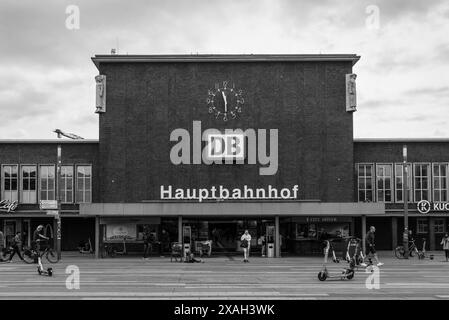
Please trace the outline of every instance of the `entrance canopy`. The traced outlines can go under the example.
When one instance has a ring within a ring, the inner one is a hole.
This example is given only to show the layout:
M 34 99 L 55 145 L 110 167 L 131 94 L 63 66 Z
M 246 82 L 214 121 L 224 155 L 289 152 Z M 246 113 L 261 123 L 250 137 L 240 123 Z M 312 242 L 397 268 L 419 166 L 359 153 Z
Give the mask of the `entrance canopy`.
M 156 202 L 152 203 L 84 203 L 80 204 L 80 215 L 89 216 L 200 216 L 277 216 L 296 216 L 300 215 L 311 216 L 360 216 L 385 215 L 385 207 L 384 203 L 330 203 L 308 202 L 229 202 L 213 203 Z

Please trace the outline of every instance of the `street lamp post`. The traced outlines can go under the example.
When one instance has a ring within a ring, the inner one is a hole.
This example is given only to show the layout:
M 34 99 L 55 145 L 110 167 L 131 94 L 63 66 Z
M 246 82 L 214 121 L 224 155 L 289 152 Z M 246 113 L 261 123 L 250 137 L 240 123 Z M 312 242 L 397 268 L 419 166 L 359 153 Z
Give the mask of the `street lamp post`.
M 61 259 L 61 194 L 60 190 L 61 186 L 61 163 L 62 155 L 61 146 L 62 145 L 58 144 L 57 149 L 57 177 L 56 194 L 58 213 L 55 217 L 55 221 L 56 227 L 53 229 L 56 230 L 56 247 L 57 255 L 58 259 Z
M 403 236 L 404 258 L 408 259 L 409 255 L 408 244 L 408 210 L 408 177 L 407 154 L 407 145 L 403 145 L 403 179 L 404 201 L 404 231 Z

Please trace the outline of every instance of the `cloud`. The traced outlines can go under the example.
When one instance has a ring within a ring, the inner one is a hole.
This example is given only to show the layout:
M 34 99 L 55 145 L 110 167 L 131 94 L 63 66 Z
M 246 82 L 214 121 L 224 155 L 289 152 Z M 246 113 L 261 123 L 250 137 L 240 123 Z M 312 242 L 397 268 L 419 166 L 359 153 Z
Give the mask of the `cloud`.
M 119 52 L 125 54 L 242 53 L 357 53 L 363 57 L 353 69 L 358 75 L 359 110 L 355 116 L 355 136 L 361 137 L 394 136 L 420 133 L 425 137 L 434 135 L 436 123 L 425 115 L 437 114 L 440 119 L 448 116 L 449 44 L 445 39 L 449 33 L 449 3 L 445 0 L 361 0 L 340 1 L 336 0 L 309 1 L 301 0 L 236 0 L 218 1 L 202 0 L 180 1 L 133 0 L 125 3 L 118 0 L 47 0 L 38 2 L 30 0 L 1 0 L 0 5 L 0 53 L 0 111 L 5 120 L 0 128 L 0 138 L 52 138 L 54 126 L 91 138 L 98 137 L 98 118 L 94 112 L 94 77 L 98 72 L 90 60 L 92 55 L 108 53 L 118 44 Z M 80 30 L 68 30 L 65 25 L 67 15 L 65 11 L 68 5 L 78 5 L 80 10 Z M 366 10 L 370 4 L 379 7 L 380 29 L 367 29 L 366 22 L 370 14 Z M 421 116 L 420 129 L 409 128 L 415 121 L 403 121 L 403 114 Z M 439 133 L 449 134 L 444 126 Z

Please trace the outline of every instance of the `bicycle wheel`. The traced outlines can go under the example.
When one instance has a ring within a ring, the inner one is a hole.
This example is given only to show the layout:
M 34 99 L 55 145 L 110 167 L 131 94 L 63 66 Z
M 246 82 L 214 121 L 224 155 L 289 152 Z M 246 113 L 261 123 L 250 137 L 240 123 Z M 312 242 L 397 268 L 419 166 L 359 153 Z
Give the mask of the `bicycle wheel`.
M 0 256 L 0 262 L 3 262 L 9 260 L 11 254 L 10 250 L 4 249 L 2 251 L 1 249 Z
M 22 253 L 23 261 L 28 264 L 30 264 L 34 263 L 35 257 L 35 256 L 32 250 L 27 248 L 28 249 L 24 249 Z
M 405 251 L 403 246 L 399 246 L 395 248 L 395 256 L 399 259 L 403 259 L 404 257 Z
M 57 263 L 59 261 L 58 256 L 55 250 L 51 248 L 47 250 L 46 255 L 46 259 L 51 263 Z
M 410 250 L 409 251 L 409 255 L 410 257 L 414 257 L 415 253 L 415 249 L 414 248 Z

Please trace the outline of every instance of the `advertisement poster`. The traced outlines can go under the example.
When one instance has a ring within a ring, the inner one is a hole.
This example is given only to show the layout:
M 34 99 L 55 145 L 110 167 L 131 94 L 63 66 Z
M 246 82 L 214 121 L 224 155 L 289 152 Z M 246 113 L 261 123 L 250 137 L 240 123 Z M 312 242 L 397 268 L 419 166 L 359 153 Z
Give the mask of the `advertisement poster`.
M 137 233 L 136 226 L 135 224 L 129 224 L 123 223 L 121 224 L 110 224 L 106 226 L 106 239 L 107 241 L 116 240 L 123 240 L 121 239 L 130 240 L 135 240 L 136 238 Z

